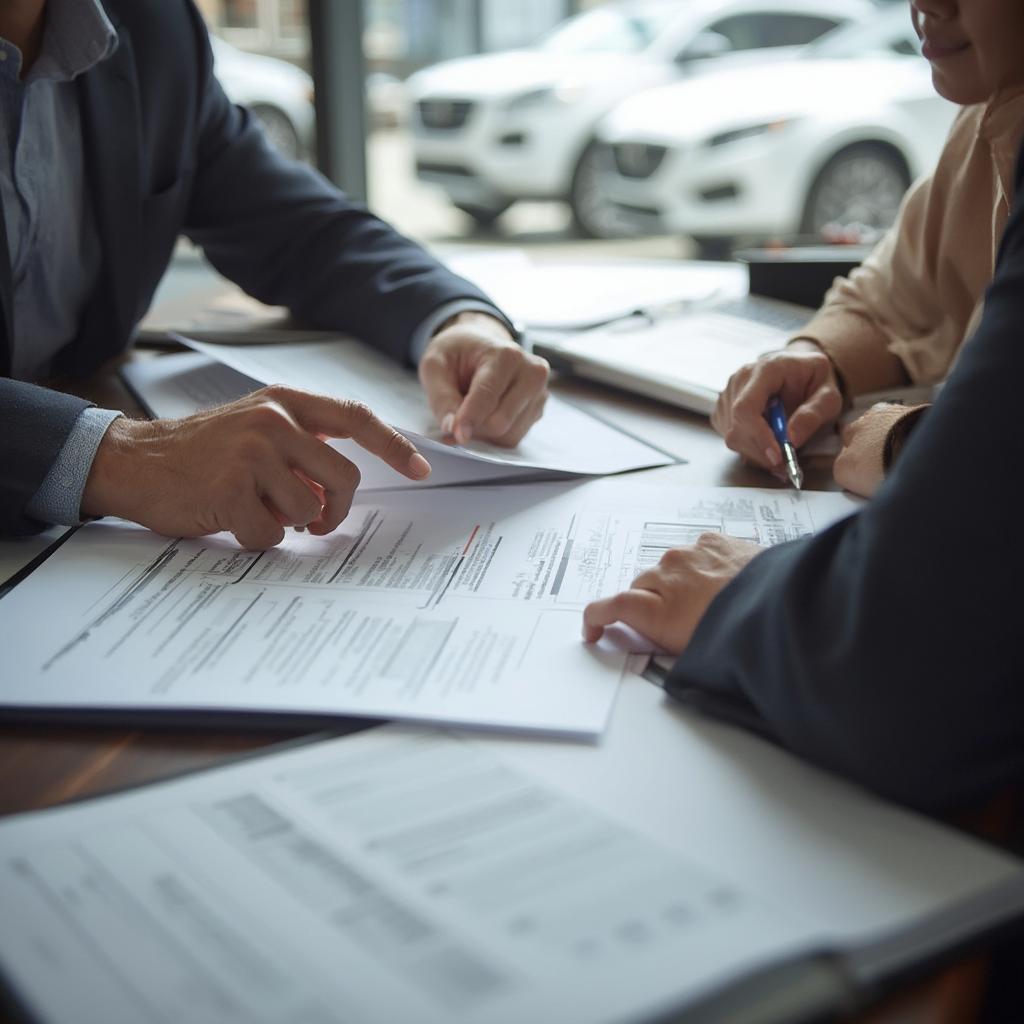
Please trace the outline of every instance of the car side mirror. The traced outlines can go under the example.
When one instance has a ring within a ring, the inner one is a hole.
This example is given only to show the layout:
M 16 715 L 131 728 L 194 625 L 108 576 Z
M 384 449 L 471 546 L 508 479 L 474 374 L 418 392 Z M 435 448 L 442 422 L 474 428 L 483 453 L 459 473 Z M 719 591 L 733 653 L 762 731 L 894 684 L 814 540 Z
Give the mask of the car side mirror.
M 731 41 L 723 34 L 710 30 L 706 30 L 699 33 L 693 38 L 688 46 L 676 56 L 676 63 L 687 63 L 691 61 L 719 57 L 729 52 L 733 49 Z

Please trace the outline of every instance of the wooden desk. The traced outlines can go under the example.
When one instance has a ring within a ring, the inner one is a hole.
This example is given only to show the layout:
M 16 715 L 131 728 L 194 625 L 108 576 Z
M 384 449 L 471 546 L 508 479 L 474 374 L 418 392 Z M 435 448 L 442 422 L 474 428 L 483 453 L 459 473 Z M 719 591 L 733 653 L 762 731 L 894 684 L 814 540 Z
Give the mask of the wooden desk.
M 0 725 L 0 814 L 40 808 L 212 765 L 231 757 L 296 735 L 288 732 L 233 732 L 36 727 Z M 646 482 L 732 486 L 783 487 L 768 474 L 745 466 L 725 448 L 705 419 L 592 384 L 564 380 L 555 384 L 556 391 L 634 434 L 684 459 L 687 463 L 635 474 Z M 970 961 L 890 1001 L 862 1021 L 866 1023 L 969 1021 L 984 977 L 984 964 Z M 94 379 L 72 389 L 104 405 L 141 416 L 141 412 L 116 375 L 116 363 Z M 834 489 L 827 460 L 809 460 L 804 467 L 809 489 Z M 338 733 L 364 728 L 363 722 L 340 723 Z M 150 358 L 152 353 L 138 353 L 135 358 Z

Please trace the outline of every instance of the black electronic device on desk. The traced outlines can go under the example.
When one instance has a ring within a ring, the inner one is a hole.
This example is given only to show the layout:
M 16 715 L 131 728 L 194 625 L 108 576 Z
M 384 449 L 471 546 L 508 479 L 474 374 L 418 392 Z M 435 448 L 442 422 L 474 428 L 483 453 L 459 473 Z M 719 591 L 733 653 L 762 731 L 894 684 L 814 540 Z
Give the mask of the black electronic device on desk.
M 821 305 L 828 290 L 837 276 L 846 276 L 863 261 L 873 247 L 868 245 L 815 245 L 781 245 L 737 250 L 734 254 L 735 259 L 747 265 L 749 273 L 749 291 L 751 295 L 759 295 L 814 308 Z

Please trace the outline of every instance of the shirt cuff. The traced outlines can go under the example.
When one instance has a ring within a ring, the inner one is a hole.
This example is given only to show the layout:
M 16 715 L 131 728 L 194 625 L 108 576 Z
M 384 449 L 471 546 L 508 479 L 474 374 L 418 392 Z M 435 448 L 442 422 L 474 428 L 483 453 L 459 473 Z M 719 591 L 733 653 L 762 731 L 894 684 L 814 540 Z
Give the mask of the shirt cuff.
M 83 491 L 97 450 L 108 428 L 123 413 L 91 407 L 82 411 L 45 479 L 26 507 L 26 513 L 34 519 L 51 524 L 71 526 L 81 523 L 80 508 Z
M 414 365 L 418 365 L 431 339 L 445 321 L 462 312 L 480 312 L 490 315 L 508 327 L 513 337 L 518 336 L 514 325 L 496 307 L 480 301 L 469 299 L 456 299 L 442 305 L 422 321 L 411 337 L 409 348 L 410 359 Z

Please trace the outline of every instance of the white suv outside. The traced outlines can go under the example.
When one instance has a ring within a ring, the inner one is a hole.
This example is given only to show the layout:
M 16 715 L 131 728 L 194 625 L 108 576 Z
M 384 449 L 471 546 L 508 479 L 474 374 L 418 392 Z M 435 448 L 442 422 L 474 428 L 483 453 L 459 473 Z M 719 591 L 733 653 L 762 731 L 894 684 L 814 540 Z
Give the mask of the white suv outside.
M 892 223 L 909 182 L 933 168 L 957 108 L 936 94 L 906 7 L 900 3 L 868 23 L 841 28 L 808 47 L 801 56 L 758 69 L 722 70 L 691 81 L 651 89 L 625 100 L 598 126 L 599 189 L 636 231 L 661 230 L 695 237 L 703 256 L 723 255 L 734 239 L 833 235 L 870 241 Z
M 232 102 L 249 108 L 262 127 L 270 143 L 289 158 L 301 158 L 312 153 L 315 140 L 315 117 L 313 99 L 313 81 L 305 71 L 283 60 L 240 50 L 217 37 L 211 36 L 215 65 L 215 74 Z
M 570 203 L 576 224 L 587 235 L 615 234 L 616 218 L 596 190 L 592 146 L 594 125 L 614 105 L 635 92 L 713 67 L 780 58 L 842 23 L 869 17 L 878 10 L 869 0 L 631 0 L 609 3 L 563 22 L 534 48 L 446 61 L 416 73 L 407 80 L 417 177 L 440 186 L 455 205 L 482 223 L 490 223 L 517 199 L 565 199 Z

